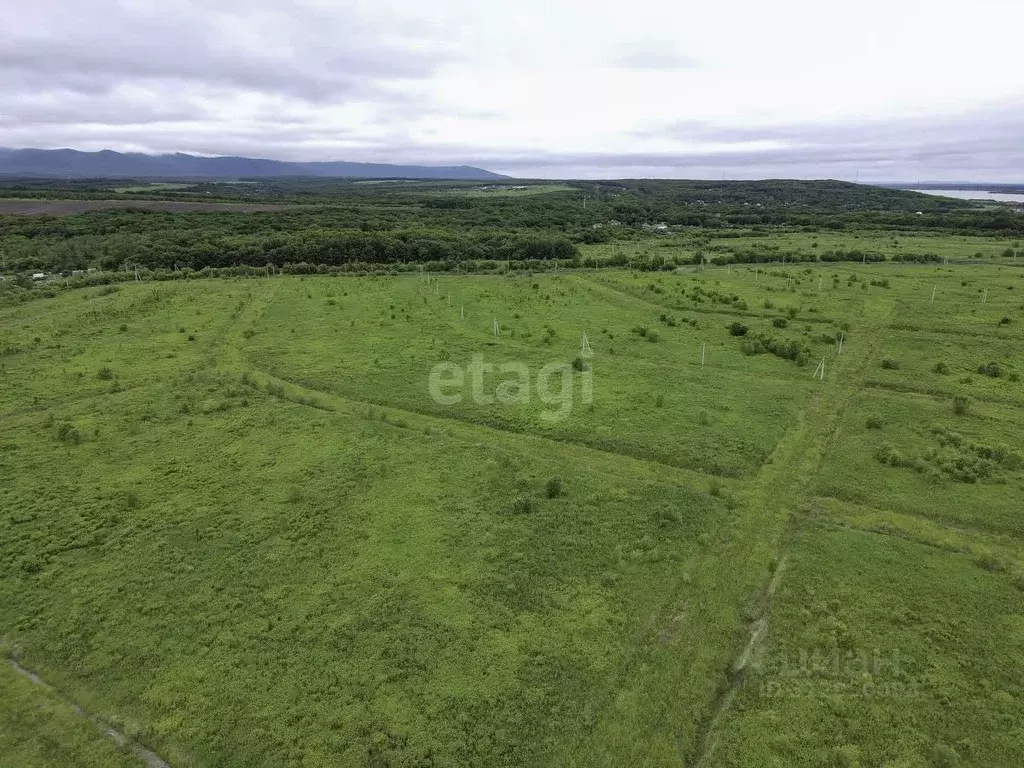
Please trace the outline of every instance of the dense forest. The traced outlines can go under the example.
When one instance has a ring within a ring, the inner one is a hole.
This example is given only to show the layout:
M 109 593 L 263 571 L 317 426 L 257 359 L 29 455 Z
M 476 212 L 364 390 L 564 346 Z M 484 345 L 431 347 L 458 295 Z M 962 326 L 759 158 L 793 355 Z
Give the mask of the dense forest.
M 71 181 L 16 180 L 0 181 L 0 271 L 10 274 L 134 268 L 171 270 L 302 264 L 336 267 L 377 265 L 394 269 L 413 264 L 431 264 L 441 269 L 482 262 L 562 261 L 578 265 L 581 244 L 650 240 L 669 236 L 697 238 L 709 231 L 719 237 L 773 231 L 922 231 L 1018 237 L 1024 232 L 1024 215 L 999 205 L 979 207 L 974 203 L 890 189 L 829 181 L 702 182 L 698 181 L 535 182 L 493 183 L 418 181 L 371 182 L 333 179 L 277 179 L 235 183 L 165 184 L 125 180 Z M 55 215 L 3 215 L 5 200 L 121 200 L 122 208 Z M 169 212 L 139 207 L 140 200 L 238 203 L 238 212 L 211 211 Z M 776 258 L 767 252 L 732 252 L 732 261 L 761 261 Z M 865 260 L 860 252 L 807 255 L 816 260 Z M 272 211 L 246 212 L 245 205 L 256 202 L 278 206 Z

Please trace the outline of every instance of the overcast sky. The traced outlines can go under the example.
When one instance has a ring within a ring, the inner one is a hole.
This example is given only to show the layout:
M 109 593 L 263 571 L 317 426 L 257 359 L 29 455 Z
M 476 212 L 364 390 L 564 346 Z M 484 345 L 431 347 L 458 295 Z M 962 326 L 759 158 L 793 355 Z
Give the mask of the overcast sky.
M 1024 180 L 1024 0 L 770 0 L 630 0 L 301 0 L 0 0 L 0 146 L 235 154 L 283 159 L 477 165 L 513 175 L 532 177 L 803 177 L 872 180 Z

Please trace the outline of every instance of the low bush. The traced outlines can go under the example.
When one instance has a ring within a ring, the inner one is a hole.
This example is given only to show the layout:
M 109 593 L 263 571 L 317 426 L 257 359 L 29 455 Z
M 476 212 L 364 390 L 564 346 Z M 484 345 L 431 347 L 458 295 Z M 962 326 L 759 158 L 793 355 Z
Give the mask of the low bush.
M 997 378 L 1001 377 L 1003 372 L 999 362 L 988 362 L 990 363 L 983 364 L 978 367 L 977 372 L 992 378 Z
M 810 359 L 812 350 L 802 341 L 781 339 L 765 334 L 748 335 L 743 341 L 741 349 L 746 355 L 753 355 L 767 353 L 795 362 L 799 365 L 805 365 Z
M 577 355 L 572 362 L 572 368 L 577 371 L 581 372 L 590 370 L 591 368 L 590 364 L 585 359 L 582 355 Z
M 875 457 L 880 463 L 894 467 L 907 467 L 910 463 L 898 450 L 888 443 L 883 443 L 875 450 Z
M 530 514 L 536 511 L 537 505 L 536 500 L 531 496 L 527 494 L 523 494 L 515 499 L 512 504 L 511 510 L 513 514 L 521 515 Z
M 57 437 L 59 440 L 73 444 L 78 444 L 82 441 L 81 433 L 74 427 L 70 424 L 66 423 L 61 423 L 57 428 Z

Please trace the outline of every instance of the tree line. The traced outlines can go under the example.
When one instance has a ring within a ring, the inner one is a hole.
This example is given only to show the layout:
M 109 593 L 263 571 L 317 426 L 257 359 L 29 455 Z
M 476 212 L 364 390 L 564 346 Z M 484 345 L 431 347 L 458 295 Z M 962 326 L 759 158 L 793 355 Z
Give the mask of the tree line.
M 579 256 L 579 248 L 566 237 L 539 233 L 459 232 L 428 230 L 385 232 L 317 229 L 292 233 L 224 234 L 215 232 L 178 230 L 149 233 L 115 232 L 108 235 L 81 235 L 69 238 L 9 236 L 0 240 L 0 257 L 4 271 L 75 271 L 93 267 L 109 271 L 128 263 L 150 269 L 193 269 L 243 265 L 258 266 L 304 263 L 338 266 L 356 263 L 382 264 L 495 260 L 570 260 Z

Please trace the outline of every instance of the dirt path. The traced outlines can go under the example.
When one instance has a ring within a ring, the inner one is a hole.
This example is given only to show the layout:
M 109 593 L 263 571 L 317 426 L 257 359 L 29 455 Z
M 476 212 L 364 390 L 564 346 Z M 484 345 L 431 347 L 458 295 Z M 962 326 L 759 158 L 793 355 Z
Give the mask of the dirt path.
M 150 768 L 172 768 L 169 764 L 153 751 L 130 739 L 123 733 L 114 728 L 98 717 L 86 711 L 73 701 L 55 689 L 36 674 L 25 668 L 12 658 L 6 660 L 16 673 L 38 686 L 55 692 L 62 702 L 79 715 L 93 723 L 106 736 L 112 740 L 120 747 L 126 746 Z
M 884 325 L 892 310 L 891 305 L 882 304 L 878 316 L 860 316 L 856 334 L 845 346 L 842 357 L 831 356 L 826 379 L 799 415 L 797 423 L 782 439 L 754 482 L 751 497 L 751 521 L 760 521 L 762 535 L 772 531 L 776 537 L 776 568 L 765 578 L 756 600 L 756 613 L 748 625 L 749 640 L 735 657 L 727 683 L 701 725 L 699 752 L 692 761 L 697 766 L 712 766 L 717 733 L 743 680 L 743 674 L 750 661 L 761 653 L 769 637 L 770 617 L 773 597 L 779 585 L 794 537 L 801 523 L 799 508 L 807 497 L 813 480 L 838 432 L 842 417 L 859 390 L 874 354 L 878 328 Z

